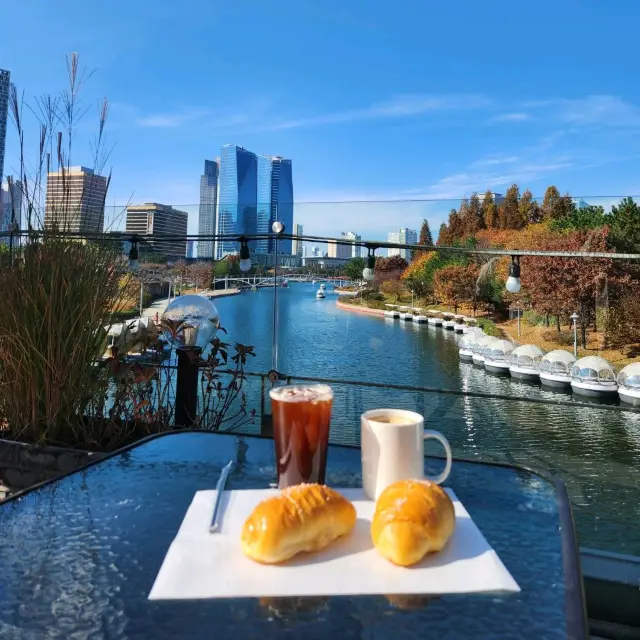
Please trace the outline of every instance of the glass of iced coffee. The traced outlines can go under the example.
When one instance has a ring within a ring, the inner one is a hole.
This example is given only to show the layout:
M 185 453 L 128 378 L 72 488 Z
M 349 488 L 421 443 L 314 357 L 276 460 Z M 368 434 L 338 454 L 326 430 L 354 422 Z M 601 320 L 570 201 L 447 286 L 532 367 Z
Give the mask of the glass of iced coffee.
M 310 385 L 292 385 L 277 387 L 270 390 L 279 489 L 305 482 L 325 484 L 326 461 L 333 395 L 332 389 L 326 385 Z

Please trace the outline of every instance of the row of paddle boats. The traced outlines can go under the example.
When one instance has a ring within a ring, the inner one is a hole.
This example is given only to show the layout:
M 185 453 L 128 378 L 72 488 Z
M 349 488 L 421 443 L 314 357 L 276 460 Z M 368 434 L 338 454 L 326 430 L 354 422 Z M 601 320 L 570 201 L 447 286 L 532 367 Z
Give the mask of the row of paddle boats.
M 459 344 L 459 355 L 461 360 L 473 362 L 476 366 L 482 366 L 491 373 L 509 374 L 512 378 L 534 382 L 538 381 L 543 385 L 552 389 L 570 390 L 579 395 L 600 398 L 612 397 L 617 393 L 621 401 L 640 407 L 640 362 L 632 363 L 623 368 L 617 375 L 612 365 L 605 359 L 599 356 L 589 356 L 578 359 L 571 353 L 565 350 L 554 350 L 546 353 L 539 347 L 533 344 L 517 345 L 511 341 L 486 335 L 479 327 L 466 332 Z

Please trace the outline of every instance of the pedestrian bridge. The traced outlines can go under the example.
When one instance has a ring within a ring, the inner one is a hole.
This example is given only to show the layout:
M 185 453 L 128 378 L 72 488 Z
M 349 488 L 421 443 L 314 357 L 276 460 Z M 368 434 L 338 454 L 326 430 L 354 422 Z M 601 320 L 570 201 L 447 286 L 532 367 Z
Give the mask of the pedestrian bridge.
M 336 287 L 343 287 L 354 286 L 356 283 L 349 279 L 344 277 L 333 277 L 315 276 L 307 274 L 288 274 L 280 276 L 262 276 L 258 275 L 236 276 L 227 276 L 215 280 L 218 282 L 225 281 L 225 289 L 232 288 L 272 287 L 276 284 L 281 284 L 284 282 L 311 282 L 322 283 Z

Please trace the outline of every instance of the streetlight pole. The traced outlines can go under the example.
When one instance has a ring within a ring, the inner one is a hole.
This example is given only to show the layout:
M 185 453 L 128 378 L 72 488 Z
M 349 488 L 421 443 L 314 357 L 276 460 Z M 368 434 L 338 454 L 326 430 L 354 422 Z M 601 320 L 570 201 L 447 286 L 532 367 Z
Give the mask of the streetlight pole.
M 520 308 L 518 303 L 516 310 L 517 312 L 517 336 L 520 337 L 521 335 L 521 327 Z
M 577 357 L 577 322 L 579 318 L 578 314 L 574 312 L 570 317 L 570 318 L 573 322 L 574 336 L 574 357 L 578 358 Z

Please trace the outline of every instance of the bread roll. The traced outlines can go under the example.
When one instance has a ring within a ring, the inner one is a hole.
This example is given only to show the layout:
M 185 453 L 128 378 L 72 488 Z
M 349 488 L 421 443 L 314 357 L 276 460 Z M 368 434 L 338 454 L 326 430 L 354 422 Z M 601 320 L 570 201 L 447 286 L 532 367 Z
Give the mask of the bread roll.
M 454 530 L 455 524 L 455 515 L 452 501 L 443 489 L 437 484 L 427 481 L 405 480 L 393 484 L 386 488 L 378 498 L 372 523 L 371 532 L 373 543 L 380 554 L 395 564 L 403 566 L 410 566 L 420 561 L 427 553 L 439 551 L 444 547 Z
M 356 520 L 356 511 L 352 503 L 337 492 L 324 485 L 312 484 L 301 484 L 283 489 L 280 494 L 258 504 L 243 526 L 241 541 L 243 551 L 247 556 L 260 563 L 271 564 L 282 562 L 301 552 L 319 550 L 327 546 L 336 539 L 349 533 L 354 527 Z

